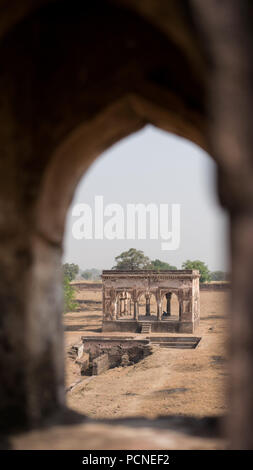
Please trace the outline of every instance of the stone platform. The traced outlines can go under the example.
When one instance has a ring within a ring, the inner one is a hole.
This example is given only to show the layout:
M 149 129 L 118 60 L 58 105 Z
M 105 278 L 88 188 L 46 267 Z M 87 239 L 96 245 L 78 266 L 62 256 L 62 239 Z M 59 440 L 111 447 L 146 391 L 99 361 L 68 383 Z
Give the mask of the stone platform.
M 141 333 L 144 324 L 149 323 L 150 327 L 150 332 L 155 333 L 186 333 L 191 334 L 195 331 L 198 326 L 198 322 L 186 322 L 174 320 L 152 321 L 144 320 L 146 321 L 136 320 L 119 320 L 104 320 L 102 326 L 102 332 L 122 332 Z

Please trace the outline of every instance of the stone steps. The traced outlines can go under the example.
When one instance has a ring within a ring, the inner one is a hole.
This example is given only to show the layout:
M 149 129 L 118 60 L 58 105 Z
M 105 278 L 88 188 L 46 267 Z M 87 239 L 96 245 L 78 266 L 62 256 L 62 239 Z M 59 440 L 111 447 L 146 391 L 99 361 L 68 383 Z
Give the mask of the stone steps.
M 151 323 L 149 322 L 143 322 L 142 324 L 141 333 L 144 334 L 150 334 L 151 330 Z

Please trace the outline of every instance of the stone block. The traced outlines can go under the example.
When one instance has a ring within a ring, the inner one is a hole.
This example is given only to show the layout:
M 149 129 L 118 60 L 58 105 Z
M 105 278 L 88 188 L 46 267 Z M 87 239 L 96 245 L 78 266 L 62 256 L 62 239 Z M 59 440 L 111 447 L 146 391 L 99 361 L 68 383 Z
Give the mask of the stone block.
M 92 361 L 92 375 L 99 375 L 104 372 L 110 368 L 110 364 L 108 354 L 103 354 Z
M 80 371 L 81 375 L 86 375 L 87 371 L 89 370 L 90 364 L 90 358 L 88 353 L 83 353 L 81 358 L 76 360 L 76 362 L 80 367 Z

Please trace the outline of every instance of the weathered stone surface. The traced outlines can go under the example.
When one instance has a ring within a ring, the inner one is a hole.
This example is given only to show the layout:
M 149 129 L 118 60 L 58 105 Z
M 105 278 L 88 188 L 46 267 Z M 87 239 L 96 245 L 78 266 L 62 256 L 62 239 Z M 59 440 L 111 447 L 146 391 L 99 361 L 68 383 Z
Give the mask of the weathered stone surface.
M 92 361 L 92 375 L 99 375 L 104 372 L 110 368 L 110 363 L 109 359 L 108 354 L 104 353 Z
M 151 331 L 165 332 L 169 331 L 180 332 L 193 332 L 199 323 L 200 314 L 199 291 L 199 271 L 189 270 L 164 271 L 160 272 L 149 270 L 126 271 L 104 270 L 102 274 L 103 296 L 103 331 L 129 331 L 133 331 L 137 332 L 142 331 L 145 326 L 143 322 L 148 320 Z M 170 303 L 173 292 L 178 298 L 179 306 L 178 319 L 171 320 Z M 146 311 L 145 320 L 139 321 L 139 299 L 143 294 L 146 299 Z M 157 306 L 157 318 L 155 321 L 150 314 L 150 299 L 151 295 L 155 295 Z M 166 296 L 167 300 L 167 309 L 166 318 L 162 314 L 162 300 Z
M 83 355 L 84 349 L 83 344 L 82 342 L 78 342 L 80 343 L 71 346 L 68 350 L 68 356 L 73 359 L 80 359 Z
M 124 353 L 121 358 L 121 366 L 124 367 L 131 365 L 131 363 L 129 359 L 129 357 L 127 353 Z
M 92 370 L 87 367 L 84 373 L 88 375 L 98 375 L 109 368 L 121 366 L 123 361 L 124 365 L 130 365 L 140 361 L 152 353 L 152 348 L 147 339 L 138 339 L 123 337 L 124 338 L 116 337 L 82 337 L 84 351 L 83 358 L 88 354 L 90 364 L 92 361 Z M 105 369 L 103 370 L 104 365 L 105 363 Z
M 231 305 L 231 419 L 228 427 L 234 448 L 253 448 L 253 389 L 252 368 L 253 346 L 253 291 L 252 287 L 253 259 L 252 237 L 253 229 L 252 111 L 253 107 L 252 66 L 253 31 L 252 1 L 225 0 L 221 2 L 194 0 L 184 2 L 162 0 L 76 1 L 27 0 L 8 2 L 0 0 L 0 58 L 1 62 L 0 89 L 1 96 L 0 119 L 1 156 L 0 161 L 0 279 L 0 402 L 1 426 L 5 431 L 37 425 L 64 407 L 64 380 L 61 279 L 61 257 L 65 218 L 77 182 L 97 156 L 115 142 L 149 123 L 187 138 L 209 150 L 218 165 L 218 184 L 220 199 L 230 212 L 231 236 L 233 301 Z
M 76 360 L 76 362 L 80 367 L 80 371 L 81 375 L 86 375 L 90 368 L 90 358 L 88 353 L 83 353 L 81 358 Z

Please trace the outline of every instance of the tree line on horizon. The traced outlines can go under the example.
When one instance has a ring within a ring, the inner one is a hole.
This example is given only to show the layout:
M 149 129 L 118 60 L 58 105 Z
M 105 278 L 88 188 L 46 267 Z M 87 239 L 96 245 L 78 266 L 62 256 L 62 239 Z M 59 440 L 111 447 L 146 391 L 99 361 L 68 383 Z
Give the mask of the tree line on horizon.
M 128 251 L 124 251 L 119 255 L 115 257 L 116 264 L 111 269 L 124 271 L 143 270 L 154 270 L 158 271 L 169 270 L 177 270 L 177 267 L 159 259 L 152 260 L 144 254 L 143 250 L 138 250 L 134 248 L 130 248 Z M 64 305 L 64 313 L 76 310 L 76 304 L 74 299 L 75 295 L 74 287 L 70 283 L 77 278 L 81 279 L 95 281 L 101 279 L 101 270 L 95 269 L 97 268 L 87 269 L 82 271 L 78 265 L 73 263 L 64 263 L 63 268 Z M 215 281 L 229 281 L 228 274 L 223 271 L 210 271 L 206 263 L 199 260 L 186 260 L 182 265 L 181 269 L 197 269 L 200 273 L 200 283 Z
M 146 256 L 142 250 L 138 250 L 134 248 L 130 248 L 129 250 L 123 252 L 114 258 L 116 263 L 111 269 L 126 271 L 139 270 L 155 270 L 159 271 L 166 270 L 177 270 L 177 267 L 159 259 L 152 260 L 147 256 Z M 225 281 L 229 280 L 227 272 L 221 271 L 210 271 L 207 264 L 200 260 L 187 260 L 182 263 L 181 269 L 197 269 L 200 273 L 200 282 L 221 281 Z M 101 271 L 95 268 L 83 270 L 81 270 L 77 264 L 71 263 L 72 264 L 66 263 L 63 266 L 64 278 L 67 277 L 70 282 L 75 279 L 82 279 L 95 281 L 101 279 Z
M 166 270 L 177 270 L 177 267 L 166 262 L 162 261 L 158 259 L 150 260 L 149 257 L 145 256 L 143 251 L 131 248 L 127 251 L 123 252 L 115 258 L 116 264 L 112 269 L 119 270 L 123 270 L 128 271 L 141 269 L 142 270 L 155 270 L 159 271 Z M 210 282 L 212 279 L 212 274 L 209 270 L 207 264 L 202 261 L 198 260 L 187 260 L 182 263 L 182 269 L 195 269 L 199 270 L 200 274 L 200 282 Z

